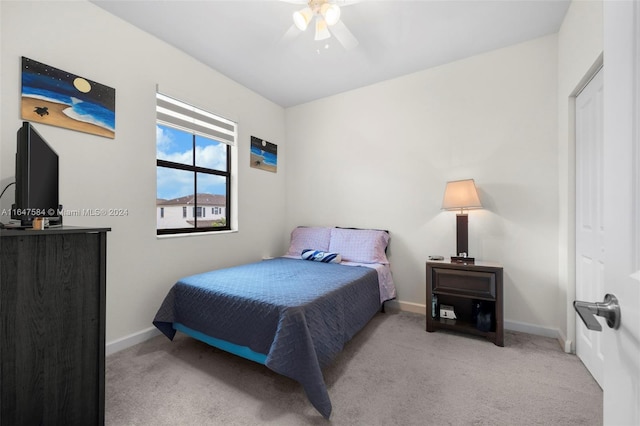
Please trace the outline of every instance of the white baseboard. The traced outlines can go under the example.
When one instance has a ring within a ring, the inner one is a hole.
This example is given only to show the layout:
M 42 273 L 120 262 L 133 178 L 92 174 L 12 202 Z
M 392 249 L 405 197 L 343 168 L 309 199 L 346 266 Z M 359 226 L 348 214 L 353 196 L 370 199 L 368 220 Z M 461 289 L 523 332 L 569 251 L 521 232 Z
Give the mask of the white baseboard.
M 575 348 L 572 340 L 566 338 L 566 336 L 560 331 L 562 330 L 558 330 L 558 340 L 565 353 L 574 354 L 575 354 Z
M 152 338 L 160 334 L 160 331 L 155 327 L 151 327 L 129 335 L 119 339 L 106 343 L 105 351 L 105 355 L 108 356 L 115 353 L 128 348 Z
M 396 300 L 392 300 L 385 303 L 385 308 L 392 310 L 398 310 L 426 315 L 426 305 L 418 304 L 410 302 L 405 302 Z
M 537 325 L 515 321 L 509 320 L 504 320 L 504 328 L 509 330 L 521 332 L 553 338 L 558 338 L 559 330 L 555 328 L 545 327 Z
M 565 353 L 572 353 L 572 342 L 566 338 L 562 332 L 558 328 L 548 327 L 519 322 L 517 321 L 505 320 L 504 325 L 505 329 L 552 338 L 556 339 Z

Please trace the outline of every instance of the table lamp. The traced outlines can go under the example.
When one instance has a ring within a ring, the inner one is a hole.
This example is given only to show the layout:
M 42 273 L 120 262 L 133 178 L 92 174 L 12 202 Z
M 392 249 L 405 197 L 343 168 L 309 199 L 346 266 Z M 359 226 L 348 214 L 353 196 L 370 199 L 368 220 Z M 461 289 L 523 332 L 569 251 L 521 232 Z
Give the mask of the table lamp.
M 465 210 L 482 208 L 473 179 L 468 179 L 464 180 L 452 181 L 447 182 L 442 205 L 442 210 L 460 210 L 456 217 L 456 224 L 457 245 L 456 256 L 451 257 L 451 262 L 459 262 L 472 263 L 476 260 L 468 255 L 468 215 L 464 212 Z

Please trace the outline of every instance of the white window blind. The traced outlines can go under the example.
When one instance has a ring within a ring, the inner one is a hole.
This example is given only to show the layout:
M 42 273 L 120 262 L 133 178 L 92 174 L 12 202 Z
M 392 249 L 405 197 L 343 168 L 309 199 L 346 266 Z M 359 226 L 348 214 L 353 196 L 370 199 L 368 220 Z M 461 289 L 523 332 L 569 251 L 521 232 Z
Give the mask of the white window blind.
M 157 93 L 157 121 L 162 124 L 219 141 L 234 147 L 236 139 L 236 123 L 160 93 Z

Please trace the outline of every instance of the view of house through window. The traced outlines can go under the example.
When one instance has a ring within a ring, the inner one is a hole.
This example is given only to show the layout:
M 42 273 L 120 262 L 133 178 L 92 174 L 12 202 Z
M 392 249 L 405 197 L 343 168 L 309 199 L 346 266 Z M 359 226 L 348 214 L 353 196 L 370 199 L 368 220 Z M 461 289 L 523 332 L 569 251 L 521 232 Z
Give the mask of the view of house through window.
M 166 234 L 224 230 L 232 229 L 229 221 L 231 162 L 232 148 L 235 143 L 236 128 L 235 123 L 158 93 L 157 98 L 157 121 L 156 130 L 157 160 L 157 187 L 156 206 L 157 234 Z

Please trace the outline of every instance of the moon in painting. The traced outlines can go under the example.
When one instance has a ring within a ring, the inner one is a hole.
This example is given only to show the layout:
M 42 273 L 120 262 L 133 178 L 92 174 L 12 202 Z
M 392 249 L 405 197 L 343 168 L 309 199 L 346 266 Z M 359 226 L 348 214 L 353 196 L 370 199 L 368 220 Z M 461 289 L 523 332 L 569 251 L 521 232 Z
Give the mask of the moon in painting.
M 89 82 L 85 79 L 80 77 L 78 77 L 74 79 L 73 84 L 76 88 L 78 90 L 83 93 L 87 93 L 91 90 L 91 86 Z

